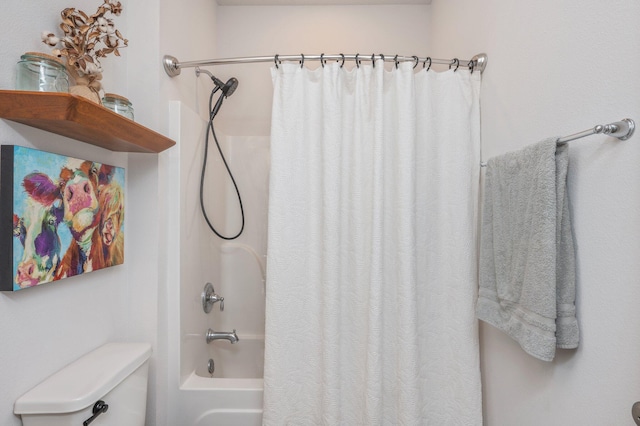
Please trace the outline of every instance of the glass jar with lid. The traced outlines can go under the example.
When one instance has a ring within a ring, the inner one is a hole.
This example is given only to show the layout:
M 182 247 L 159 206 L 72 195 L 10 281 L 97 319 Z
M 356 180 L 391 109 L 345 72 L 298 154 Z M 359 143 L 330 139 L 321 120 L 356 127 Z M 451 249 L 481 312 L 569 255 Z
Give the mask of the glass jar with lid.
M 106 93 L 102 100 L 103 106 L 115 112 L 132 120 L 134 120 L 134 109 L 130 101 L 125 97 L 115 94 L 110 93 Z
M 23 55 L 17 65 L 16 90 L 51 92 L 69 92 L 69 78 L 64 64 L 61 59 L 51 55 L 35 52 L 28 52 Z

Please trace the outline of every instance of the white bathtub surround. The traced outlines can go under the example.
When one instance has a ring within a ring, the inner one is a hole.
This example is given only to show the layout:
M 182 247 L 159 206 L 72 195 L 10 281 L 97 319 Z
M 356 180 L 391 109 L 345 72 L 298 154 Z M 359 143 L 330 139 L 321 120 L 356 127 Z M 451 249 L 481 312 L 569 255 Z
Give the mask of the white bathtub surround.
M 253 379 L 263 379 L 264 355 L 264 335 L 255 335 L 239 334 L 239 342 L 232 345 L 225 341 L 217 342 L 212 342 L 209 353 L 215 364 L 214 378 Z M 202 365 L 196 366 L 196 374 L 205 377 L 211 377 L 207 369 L 207 365 Z
M 241 170 L 245 161 L 252 165 L 250 172 L 237 173 L 236 179 L 243 192 L 248 229 L 255 231 L 243 235 L 239 241 L 225 242 L 212 237 L 199 210 L 198 197 L 199 164 L 206 123 L 188 106 L 180 102 L 171 102 L 171 135 L 178 143 L 178 149 L 168 151 L 167 185 L 172 198 L 181 200 L 168 208 L 168 222 L 181 225 L 170 228 L 168 241 L 174 257 L 168 264 L 168 281 L 173 283 L 166 297 L 169 303 L 169 332 L 177 344 L 168 347 L 170 369 L 169 374 L 168 417 L 157 425 L 183 425 L 187 426 L 226 425 L 260 426 L 262 414 L 262 378 L 264 343 L 264 268 L 260 261 L 266 250 L 266 229 L 258 227 L 266 215 L 268 168 L 268 137 L 229 137 L 222 134 L 218 135 L 232 170 Z M 225 232 L 237 225 L 236 198 L 232 185 L 224 186 L 224 167 L 218 156 L 211 155 L 209 172 L 213 173 L 205 202 L 212 201 L 207 207 L 216 223 L 222 223 Z M 214 283 L 216 292 L 225 297 L 225 309 L 221 313 L 218 303 L 208 315 L 203 312 L 201 297 L 204 285 L 208 281 Z M 205 333 L 209 327 L 224 332 L 236 328 L 240 341 L 232 346 L 227 340 L 205 343 Z M 214 358 L 216 370 L 212 379 L 207 371 L 207 361 Z
M 408 62 L 389 72 L 380 63 L 348 71 L 333 63 L 312 71 L 294 64 L 284 64 L 273 70 L 274 82 L 268 241 L 264 411 L 264 424 L 446 424 L 454 419 L 461 425 L 482 425 L 477 323 L 473 315 L 476 292 L 476 221 L 479 168 L 479 75 L 462 70 L 439 73 L 420 71 L 416 74 Z
M 263 395 L 263 379 L 204 378 L 193 373 L 186 380 L 180 388 L 182 400 L 180 418 L 177 424 L 193 426 L 208 426 L 212 425 L 221 426 L 262 426 L 262 411 L 261 407 Z

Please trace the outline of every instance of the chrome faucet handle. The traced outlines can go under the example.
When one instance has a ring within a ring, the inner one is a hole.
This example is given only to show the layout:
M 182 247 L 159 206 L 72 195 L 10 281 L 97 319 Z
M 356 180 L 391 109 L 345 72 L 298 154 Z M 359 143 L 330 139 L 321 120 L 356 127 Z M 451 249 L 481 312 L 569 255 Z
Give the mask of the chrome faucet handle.
M 210 304 L 214 304 L 218 302 L 220 302 L 220 310 L 223 311 L 224 309 L 224 297 L 222 297 L 214 293 L 208 296 L 207 295 L 207 300 Z
M 212 284 L 210 283 L 206 283 L 202 295 L 202 301 L 203 309 L 205 313 L 209 313 L 216 302 L 220 302 L 220 310 L 223 311 L 224 309 L 224 298 L 216 294 Z

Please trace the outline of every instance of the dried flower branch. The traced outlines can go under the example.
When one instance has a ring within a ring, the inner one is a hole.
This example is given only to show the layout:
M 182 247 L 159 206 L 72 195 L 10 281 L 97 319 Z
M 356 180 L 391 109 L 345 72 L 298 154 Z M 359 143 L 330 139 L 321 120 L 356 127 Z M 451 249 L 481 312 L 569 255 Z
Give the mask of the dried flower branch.
M 61 40 L 52 33 L 47 31 L 43 31 L 41 34 L 41 38 L 43 42 L 44 43 L 52 47 L 56 46 L 59 42 Z
M 109 13 L 119 17 L 122 11 L 121 2 L 116 0 L 103 0 L 104 2 L 97 10 L 95 14 L 89 16 L 85 12 L 71 8 L 64 9 L 61 13 L 62 22 L 60 28 L 65 36 L 60 40 L 52 32 L 44 31 L 41 35 L 43 42 L 51 47 L 55 46 L 60 42 L 61 48 L 52 50 L 56 56 L 63 56 L 67 58 L 67 66 L 73 68 L 78 72 L 79 76 L 97 74 L 102 72 L 99 58 L 103 58 L 112 53 L 120 57 L 119 49 L 126 47 L 129 43 L 116 28 L 113 20 L 105 17 Z

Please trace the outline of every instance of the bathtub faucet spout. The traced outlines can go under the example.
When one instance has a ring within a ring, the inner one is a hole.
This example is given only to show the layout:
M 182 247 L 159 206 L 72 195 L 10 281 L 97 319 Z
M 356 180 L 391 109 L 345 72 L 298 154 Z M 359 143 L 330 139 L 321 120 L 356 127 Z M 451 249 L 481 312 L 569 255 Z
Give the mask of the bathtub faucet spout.
M 217 332 L 209 328 L 206 335 L 206 342 L 207 344 L 214 340 L 226 339 L 233 344 L 239 341 L 235 328 L 232 332 Z

